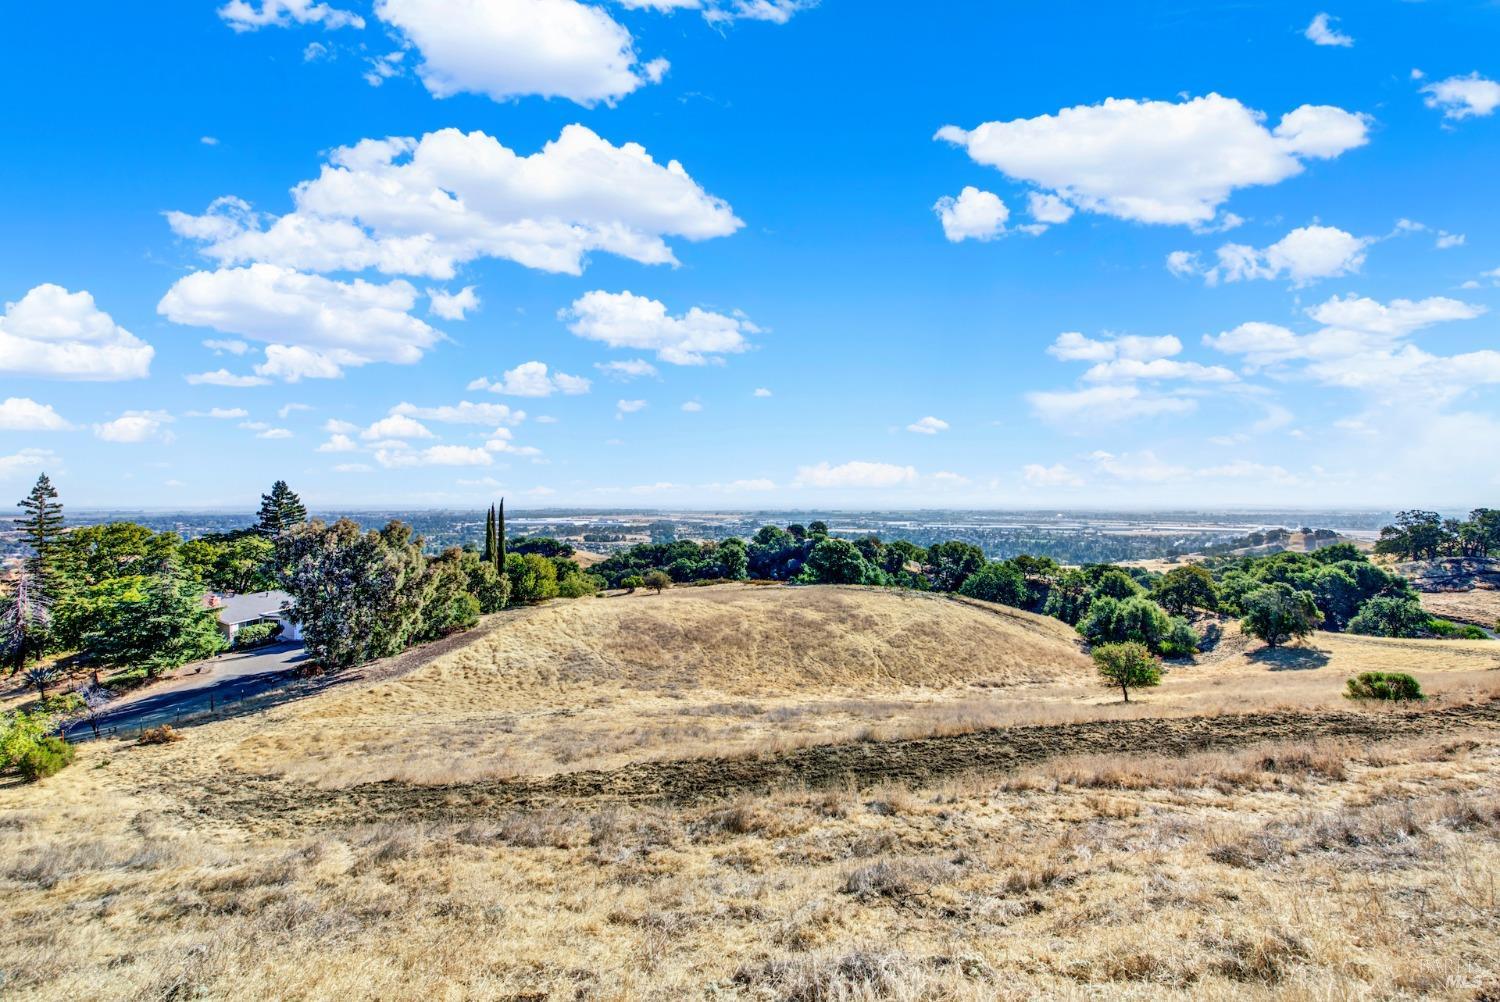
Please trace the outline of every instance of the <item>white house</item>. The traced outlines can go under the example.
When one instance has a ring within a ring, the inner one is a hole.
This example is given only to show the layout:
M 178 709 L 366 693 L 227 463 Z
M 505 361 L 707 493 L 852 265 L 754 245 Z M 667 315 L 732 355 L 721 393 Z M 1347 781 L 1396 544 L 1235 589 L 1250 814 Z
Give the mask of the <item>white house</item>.
M 266 622 L 279 623 L 282 628 L 278 641 L 297 641 L 302 639 L 298 625 L 291 616 L 292 598 L 286 592 L 273 590 L 254 593 L 222 596 L 209 595 L 209 606 L 217 610 L 219 627 L 232 645 L 240 628 L 251 623 Z

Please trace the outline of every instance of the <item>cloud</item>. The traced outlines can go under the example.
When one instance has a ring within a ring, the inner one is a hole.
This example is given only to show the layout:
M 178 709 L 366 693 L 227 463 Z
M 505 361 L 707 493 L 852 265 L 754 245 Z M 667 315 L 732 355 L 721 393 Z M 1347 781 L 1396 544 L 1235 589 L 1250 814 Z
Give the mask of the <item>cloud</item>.
M 930 436 L 949 429 L 948 422 L 932 416 L 927 416 L 905 427 L 907 431 Z
M 92 426 L 95 434 L 101 440 L 118 443 L 140 443 L 157 439 L 170 441 L 172 433 L 164 427 L 175 419 L 167 412 L 158 410 L 129 410 L 114 420 Z
M 346 452 L 356 451 L 358 447 L 352 438 L 345 434 L 334 434 L 326 441 L 318 446 L 316 451 L 325 453 Z
M 245 267 L 193 273 L 177 281 L 158 304 L 158 313 L 177 323 L 204 327 L 269 343 L 264 364 L 255 367 L 258 374 L 293 381 L 303 378 L 335 378 L 343 369 L 378 362 L 414 364 L 442 335 L 409 313 L 418 295 L 413 285 L 400 279 L 383 285 L 359 279 L 344 283 L 270 264 L 256 264 Z
M 1317 46 L 1350 47 L 1354 46 L 1354 39 L 1350 36 L 1340 32 L 1333 27 L 1333 22 L 1337 20 L 1326 13 L 1317 13 L 1305 30 L 1303 35 Z
M 360 434 L 363 439 L 377 441 L 414 439 L 412 438 L 428 439 L 436 437 L 431 431 L 418 421 L 405 414 L 393 413 L 373 423 Z
M 272 381 L 261 376 L 236 374 L 222 368 L 214 371 L 185 375 L 185 380 L 191 385 L 209 385 L 233 388 L 241 388 L 267 385 Z
M 442 289 L 429 288 L 427 292 L 429 299 L 429 312 L 443 319 L 458 321 L 465 319 L 467 314 L 477 309 L 481 303 L 474 286 L 467 286 L 458 292 L 452 293 Z
M 795 481 L 797 486 L 824 488 L 837 488 L 856 487 L 867 488 L 890 487 L 913 482 L 917 479 L 917 471 L 912 467 L 877 462 L 853 461 L 834 466 L 825 461 L 813 466 L 799 466 Z
M 294 437 L 293 433 L 289 429 L 273 427 L 260 430 L 255 437 L 262 439 L 288 439 Z
M 670 13 L 679 10 L 698 10 L 709 23 L 719 23 L 740 20 L 753 20 L 785 25 L 795 13 L 817 6 L 817 0 L 620 0 L 621 6 L 630 9 L 648 9 L 663 13 Z
M 1122 420 L 1144 417 L 1190 413 L 1198 407 L 1196 400 L 1175 395 L 1144 391 L 1133 384 L 1105 385 L 1070 391 L 1039 391 L 1026 394 L 1026 398 L 1037 415 L 1047 421 L 1060 424 Z
M 31 476 L 43 472 L 46 467 L 55 466 L 61 461 L 59 455 L 51 450 L 35 448 L 27 448 L 11 455 L 0 455 L 0 479 L 10 479 L 19 476 Z
M 58 414 L 51 405 L 43 404 L 29 398 L 11 397 L 0 403 L 0 430 L 9 431 L 62 431 L 71 430 L 72 425 Z
M 31 289 L 17 302 L 6 302 L 4 315 L 0 317 L 0 372 L 31 376 L 84 381 L 116 381 L 147 377 L 155 349 L 115 323 L 110 315 L 98 309 L 90 293 L 82 291 L 74 293 L 54 284 L 42 284 Z
M 352 12 L 334 8 L 326 3 L 309 0 L 260 0 L 258 7 L 253 0 L 231 0 L 217 10 L 218 15 L 236 32 L 254 31 L 264 27 L 283 27 L 294 24 L 316 24 L 330 30 L 348 27 L 363 29 L 366 23 L 360 16 Z
M 422 407 L 406 402 L 399 403 L 389 411 L 393 415 L 406 416 L 454 424 L 517 425 L 526 419 L 526 412 L 499 403 L 462 401 L 455 405 Z
M 236 339 L 205 339 L 200 343 L 206 348 L 212 350 L 216 354 L 229 354 L 237 356 L 244 355 L 251 349 L 251 345 L 244 341 Z
M 1059 224 L 1067 222 L 1074 215 L 1075 210 L 1057 195 L 1035 192 L 1027 192 L 1028 212 L 1038 223 L 1049 224 Z
M 622 361 L 613 361 L 605 363 L 596 363 L 595 368 L 620 381 L 627 381 L 640 377 L 654 377 L 658 375 L 657 368 L 641 358 Z
M 1269 368 L 1284 378 L 1304 378 L 1325 385 L 1360 391 L 1382 403 L 1439 408 L 1474 388 L 1500 383 L 1500 351 L 1487 349 L 1448 356 L 1432 355 L 1409 340 L 1415 333 L 1440 323 L 1477 318 L 1485 308 L 1441 296 L 1418 301 L 1394 300 L 1387 304 L 1352 295 L 1332 298 L 1305 311 L 1321 327 L 1305 335 L 1276 324 L 1251 321 L 1217 335 L 1205 335 L 1204 344 L 1223 352 L 1240 356 L 1251 370 Z
M 592 383 L 588 379 L 559 372 L 550 374 L 546 364 L 539 361 L 529 361 L 503 373 L 501 379 L 493 382 L 483 377 L 474 380 L 467 385 L 469 390 L 485 390 L 500 394 L 525 397 L 547 397 L 559 392 L 568 395 L 580 395 L 589 392 Z
M 602 8 L 571 0 L 378 0 L 375 14 L 398 30 L 423 55 L 417 73 L 432 95 L 443 99 L 460 93 L 480 94 L 501 102 L 528 95 L 566 98 L 582 105 L 611 104 L 645 84 L 659 80 L 666 68 L 664 59 L 640 64 L 629 32 Z
M 1086 382 L 1107 383 L 1116 383 L 1146 380 L 1153 381 L 1176 380 L 1183 381 L 1224 383 L 1236 381 L 1237 377 L 1233 372 L 1221 366 L 1208 366 L 1193 362 L 1186 362 L 1169 359 L 1155 359 L 1148 361 L 1126 358 L 1096 363 L 1086 371 L 1082 377 Z
M 1182 342 L 1174 336 L 1146 336 L 1126 335 L 1103 340 L 1090 339 L 1077 332 L 1063 332 L 1046 351 L 1060 360 L 1101 362 L 1116 359 L 1125 359 L 1135 361 L 1149 361 L 1179 354 L 1182 349 Z
M 311 405 L 293 402 L 282 405 L 277 411 L 278 417 L 284 419 L 293 413 L 312 410 Z
M 773 392 L 768 388 L 762 387 L 758 387 L 753 391 L 753 396 L 757 398 L 769 398 L 773 396 Z
M 379 449 L 375 452 L 375 459 L 382 467 L 395 468 L 439 466 L 453 466 L 468 467 L 493 465 L 493 456 L 486 449 L 456 445 L 435 445 L 421 450 Z
M 1116 455 L 1103 451 L 1097 451 L 1090 456 L 1098 470 L 1121 480 L 1153 482 L 1157 483 L 1187 478 L 1191 472 L 1188 468 L 1164 462 L 1150 450 L 1142 450 L 1135 453 Z
M 1207 269 L 1199 267 L 1196 255 L 1177 251 L 1168 256 L 1167 268 L 1177 275 L 1200 273 L 1207 284 L 1288 277 L 1296 287 L 1303 287 L 1321 279 L 1357 273 L 1365 263 L 1367 248 L 1377 241 L 1371 237 L 1358 237 L 1334 227 L 1313 225 L 1292 230 L 1280 240 L 1262 249 L 1240 244 L 1225 244 L 1217 250 L 1218 265 Z
M 704 408 L 700 401 L 685 401 L 681 406 L 681 410 L 690 413 L 696 413 L 701 412 Z
M 722 355 L 743 352 L 751 346 L 744 335 L 758 333 L 760 329 L 741 315 L 730 316 L 694 307 L 681 316 L 670 316 L 664 303 L 627 292 L 611 293 L 596 290 L 585 294 L 558 315 L 569 322 L 569 330 L 581 337 L 602 342 L 611 347 L 654 351 L 660 360 L 677 365 L 702 365 L 711 360 L 720 361 Z
M 946 239 L 954 243 L 969 239 L 988 241 L 1004 234 L 1009 210 L 1002 200 L 993 193 L 966 186 L 957 198 L 945 195 L 932 207 L 939 217 Z
M 1425 95 L 1424 102 L 1427 107 L 1442 110 L 1445 119 L 1460 120 L 1472 117 L 1487 117 L 1500 105 L 1500 83 L 1483 77 L 1475 72 L 1465 76 L 1455 76 L 1423 86 L 1420 90 Z
M 644 264 L 677 264 L 668 236 L 697 241 L 730 235 L 743 225 L 726 202 L 705 192 L 676 160 L 660 164 L 639 144 L 613 145 L 582 125 L 569 125 L 539 152 L 522 157 L 485 133 L 445 129 L 414 138 L 369 139 L 332 151 L 319 176 L 293 188 L 294 212 L 264 219 L 240 198 L 217 198 L 202 216 L 170 211 L 166 217 L 175 234 L 204 244 L 203 253 L 223 265 L 263 262 L 308 271 L 361 271 L 372 267 L 384 273 L 451 280 L 459 265 L 489 256 L 546 271 L 581 275 L 588 252 L 607 252 Z
M 1435 247 L 1440 250 L 1463 246 L 1466 242 L 1466 235 L 1449 233 L 1441 230 L 1435 240 Z
M 647 403 L 645 400 L 635 399 L 628 400 L 622 399 L 617 401 L 617 408 L 616 417 L 620 418 L 627 414 L 637 413 L 647 407 Z
M 1083 478 L 1062 464 L 1047 466 L 1036 464 L 1027 464 L 1022 471 L 1023 478 L 1029 485 L 1050 487 L 1059 486 L 1075 487 L 1084 485 Z
M 1077 106 L 1034 118 L 986 122 L 971 130 L 946 125 L 935 137 L 964 147 L 973 159 L 1054 196 L 1073 208 L 1145 223 L 1203 225 L 1211 222 L 1237 188 L 1278 183 L 1303 171 L 1306 159 L 1329 159 L 1368 142 L 1366 118 L 1331 106 L 1304 105 L 1284 115 L 1274 129 L 1266 129 L 1262 115 L 1233 99 L 1211 94 L 1175 103 L 1111 98 L 1098 105 Z
M 214 407 L 207 411 L 188 411 L 184 416 L 192 418 L 208 418 L 220 420 L 243 419 L 248 417 L 249 412 L 242 408 L 228 408 Z

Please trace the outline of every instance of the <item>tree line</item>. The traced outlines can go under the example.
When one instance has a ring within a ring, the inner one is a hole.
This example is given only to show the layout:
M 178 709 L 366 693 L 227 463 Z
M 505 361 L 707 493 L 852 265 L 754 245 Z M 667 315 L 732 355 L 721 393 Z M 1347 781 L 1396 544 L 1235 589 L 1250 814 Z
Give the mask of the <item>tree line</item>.
M 1382 528 L 1375 549 L 1378 554 L 1390 555 L 1402 560 L 1424 560 L 1445 557 L 1485 558 L 1500 554 L 1500 509 L 1478 508 L 1471 511 L 1468 519 L 1444 518 L 1436 512 L 1420 510 L 1401 511 L 1393 524 Z

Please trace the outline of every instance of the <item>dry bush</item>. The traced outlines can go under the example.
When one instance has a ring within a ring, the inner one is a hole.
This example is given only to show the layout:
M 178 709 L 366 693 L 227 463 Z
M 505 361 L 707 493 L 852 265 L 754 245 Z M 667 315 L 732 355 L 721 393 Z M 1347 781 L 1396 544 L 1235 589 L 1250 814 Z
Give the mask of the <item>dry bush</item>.
M 175 743 L 184 739 L 185 735 L 167 723 L 158 726 L 142 730 L 137 739 L 137 745 L 163 745 Z

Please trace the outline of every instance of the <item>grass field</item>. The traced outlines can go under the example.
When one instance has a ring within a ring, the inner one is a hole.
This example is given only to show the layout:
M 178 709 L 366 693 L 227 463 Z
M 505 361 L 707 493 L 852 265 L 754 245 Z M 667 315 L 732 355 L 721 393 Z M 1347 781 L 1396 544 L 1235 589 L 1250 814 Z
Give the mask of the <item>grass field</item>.
M 1500 590 L 1488 589 L 1476 589 L 1462 592 L 1423 593 L 1421 599 L 1424 609 L 1436 616 L 1455 622 L 1476 625 L 1493 631 L 1500 627 Z
M 1219 648 L 1127 707 L 1095 681 L 1071 631 L 1047 619 L 939 598 L 854 589 L 718 587 L 562 603 L 504 614 L 485 637 L 398 677 L 350 683 L 262 715 L 204 724 L 169 746 L 85 745 L 72 768 L 38 786 L 0 788 L 0 991 L 5 998 L 599 999 L 1388 998 L 1477 998 L 1500 987 L 1500 644 L 1318 636 L 1311 646 L 1262 655 L 1227 623 Z M 1357 708 L 1340 698 L 1343 678 L 1366 667 L 1411 670 L 1434 696 L 1420 711 Z

